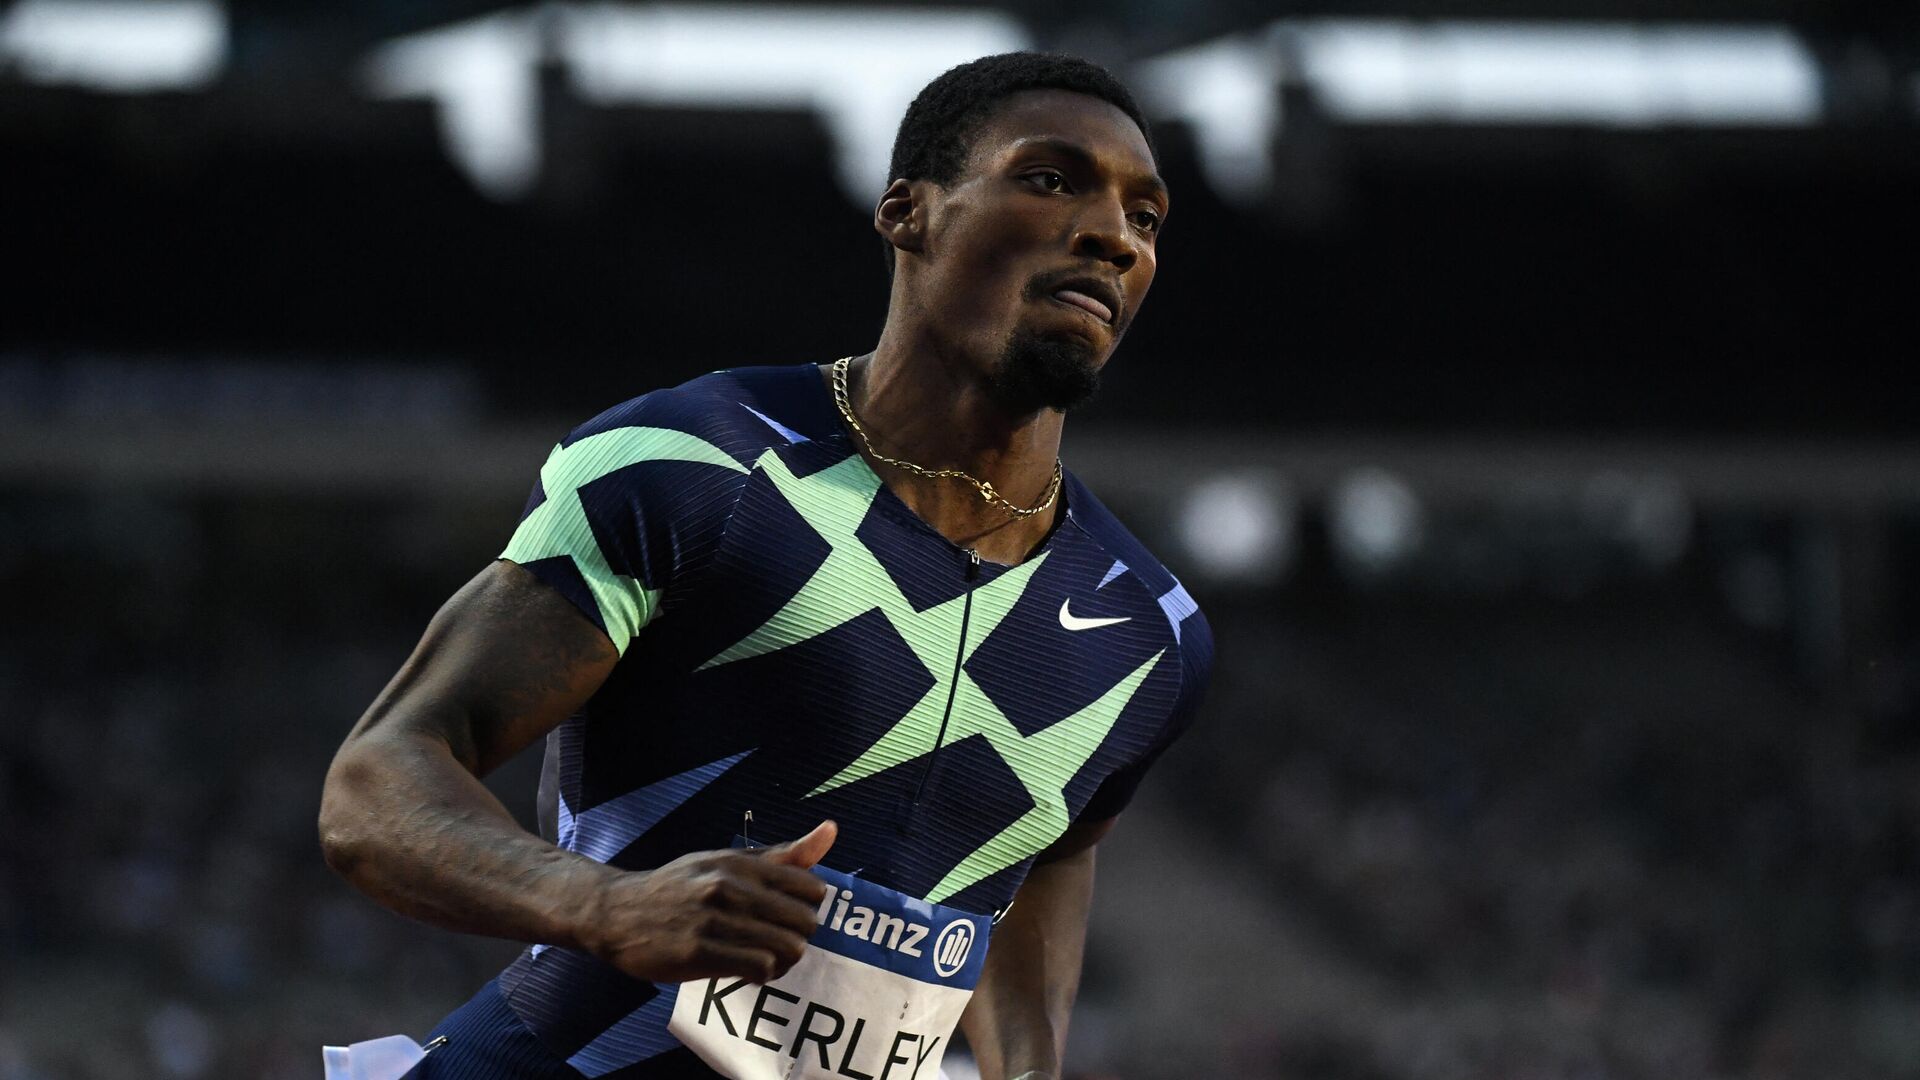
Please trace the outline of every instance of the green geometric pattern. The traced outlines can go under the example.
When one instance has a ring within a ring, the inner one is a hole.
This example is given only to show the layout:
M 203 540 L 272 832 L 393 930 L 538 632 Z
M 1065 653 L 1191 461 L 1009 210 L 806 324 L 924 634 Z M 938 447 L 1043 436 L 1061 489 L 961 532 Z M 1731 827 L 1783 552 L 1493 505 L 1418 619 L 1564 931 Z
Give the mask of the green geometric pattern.
M 802 479 L 770 450 L 756 462 L 786 500 L 831 549 L 828 557 L 796 594 L 759 628 L 702 665 L 699 671 L 794 646 L 877 609 L 890 622 L 933 679 L 933 685 L 900 720 L 848 766 L 807 794 L 811 798 L 913 760 L 934 748 L 950 693 L 953 703 L 946 744 L 977 734 L 987 739 L 1028 792 L 1035 807 L 964 859 L 924 898 L 937 903 L 1046 847 L 1069 827 L 1063 789 L 1096 750 L 1161 654 L 1155 656 L 1086 708 L 1030 737 L 1023 735 L 956 662 L 967 594 L 918 612 L 856 533 L 882 483 L 859 454 Z M 1044 553 L 971 590 L 972 605 L 962 663 L 987 640 L 1010 611 L 1047 557 Z
M 546 500 L 522 521 L 500 557 L 522 564 L 561 555 L 570 556 L 592 594 L 608 636 L 622 656 L 634 636 L 647 624 L 655 610 L 661 590 L 645 588 L 635 577 L 613 571 L 605 558 L 577 493 L 584 486 L 622 468 L 646 461 L 680 461 L 718 465 L 742 473 L 748 471 L 721 449 L 694 436 L 671 429 L 647 427 L 621 427 L 583 438 L 569 446 L 556 446 L 540 473 Z
M 1049 846 L 1072 824 L 1064 798 L 1065 787 L 1103 741 L 1143 681 L 1164 654 L 1163 649 L 1082 710 L 1029 736 L 1023 736 L 997 708 L 961 710 L 958 703 L 949 729 L 949 743 L 976 733 L 984 736 L 1021 781 L 1035 806 L 969 855 L 931 890 L 926 898 L 937 903 Z M 962 700 L 987 702 L 984 693 L 962 672 Z

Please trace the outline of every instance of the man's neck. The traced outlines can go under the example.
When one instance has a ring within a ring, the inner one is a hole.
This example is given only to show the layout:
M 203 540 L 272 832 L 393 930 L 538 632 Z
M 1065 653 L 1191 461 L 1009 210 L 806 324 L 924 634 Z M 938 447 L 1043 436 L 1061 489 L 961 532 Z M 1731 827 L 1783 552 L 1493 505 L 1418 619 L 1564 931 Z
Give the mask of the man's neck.
M 849 376 L 849 404 L 871 444 L 862 450 L 892 491 L 924 520 L 957 544 L 974 549 L 989 561 L 1016 564 L 1046 536 L 1060 508 L 1058 500 L 1044 512 L 1019 518 L 963 480 L 927 478 L 874 460 L 874 452 L 932 469 L 958 469 L 989 484 L 1015 506 L 1029 507 L 1044 499 L 1053 479 L 1064 418 L 1049 408 L 1027 416 L 1011 416 L 992 396 L 975 363 L 945 355 L 933 342 L 904 340 L 891 324 L 874 353 L 854 361 Z

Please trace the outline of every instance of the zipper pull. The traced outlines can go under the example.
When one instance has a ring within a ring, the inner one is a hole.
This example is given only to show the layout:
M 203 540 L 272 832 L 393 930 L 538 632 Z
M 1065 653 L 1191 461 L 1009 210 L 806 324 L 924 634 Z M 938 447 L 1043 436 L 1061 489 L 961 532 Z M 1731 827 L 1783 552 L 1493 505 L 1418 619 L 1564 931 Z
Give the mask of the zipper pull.
M 976 549 L 966 548 L 966 552 L 969 561 L 966 572 L 966 581 L 974 581 L 978 576 L 981 564 L 981 560 Z

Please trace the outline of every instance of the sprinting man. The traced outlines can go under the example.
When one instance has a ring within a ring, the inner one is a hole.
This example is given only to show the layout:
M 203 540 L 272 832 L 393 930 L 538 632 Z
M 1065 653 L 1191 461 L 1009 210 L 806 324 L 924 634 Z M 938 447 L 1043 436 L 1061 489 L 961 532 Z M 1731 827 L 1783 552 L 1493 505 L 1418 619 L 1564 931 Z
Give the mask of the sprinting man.
M 1071 57 L 1018 53 L 983 58 L 940 75 L 908 108 L 873 220 L 892 266 L 889 315 L 872 353 L 830 363 L 721 371 L 623 403 L 576 429 L 553 452 L 503 556 L 455 594 L 341 748 L 328 776 L 319 827 L 329 863 L 385 906 L 447 928 L 526 941 L 531 947 L 433 1033 L 445 1037 L 409 1075 L 441 1077 L 933 1077 L 958 1024 L 987 1079 L 1056 1077 L 1082 956 L 1096 850 L 1149 766 L 1190 721 L 1210 667 L 1211 633 L 1185 589 L 1059 462 L 1064 412 L 1087 398 L 1148 292 L 1168 203 L 1145 122 L 1128 91 L 1104 69 Z M 545 736 L 541 837 L 523 831 L 477 779 Z

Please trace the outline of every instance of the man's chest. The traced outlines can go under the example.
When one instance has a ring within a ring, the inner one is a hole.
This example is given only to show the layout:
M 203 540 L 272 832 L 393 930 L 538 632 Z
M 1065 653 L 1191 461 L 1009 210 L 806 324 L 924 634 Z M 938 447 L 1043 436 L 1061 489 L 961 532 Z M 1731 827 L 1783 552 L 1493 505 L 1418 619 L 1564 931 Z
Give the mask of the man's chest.
M 758 766 L 800 816 L 862 820 L 950 851 L 924 888 L 927 898 L 941 900 L 1024 860 L 1063 832 L 1103 778 L 1146 752 L 1172 712 L 1180 681 L 1176 639 L 1157 601 L 1100 546 L 1065 524 L 1035 557 L 1014 568 L 979 562 L 912 518 L 856 459 L 808 472 L 769 454 L 749 480 L 700 595 L 662 620 L 663 630 L 680 618 L 678 712 L 702 708 L 713 723 L 750 731 Z

